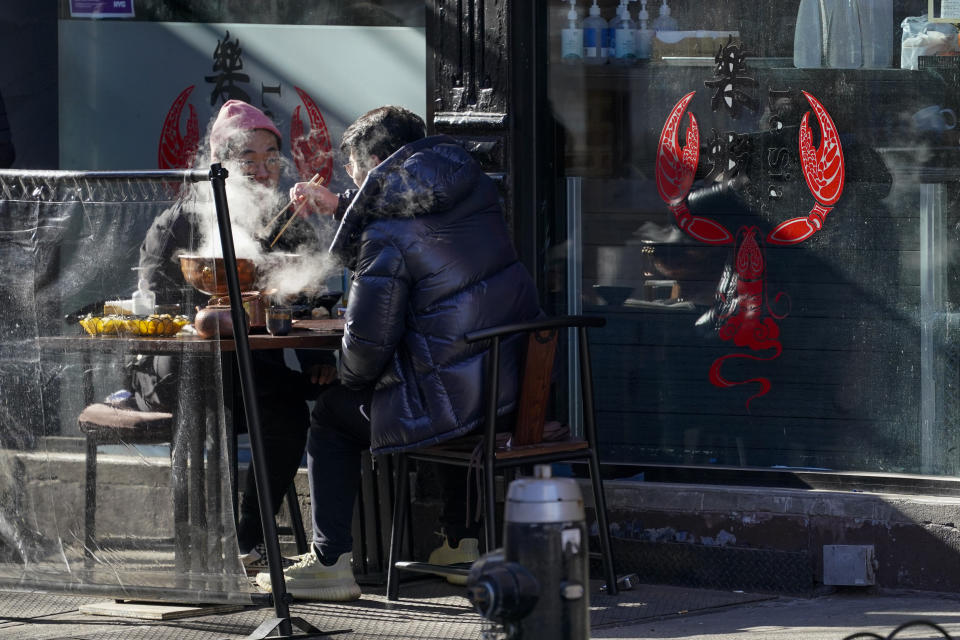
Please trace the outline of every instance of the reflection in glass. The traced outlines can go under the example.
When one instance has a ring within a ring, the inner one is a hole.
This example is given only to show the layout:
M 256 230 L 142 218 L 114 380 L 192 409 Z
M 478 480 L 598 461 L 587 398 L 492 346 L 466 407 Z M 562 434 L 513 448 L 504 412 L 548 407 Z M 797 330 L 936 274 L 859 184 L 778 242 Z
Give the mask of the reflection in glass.
M 828 36 L 826 45 L 828 66 L 834 68 L 860 68 L 863 63 L 859 9 L 857 0 L 834 0 L 827 15 L 828 23 Z

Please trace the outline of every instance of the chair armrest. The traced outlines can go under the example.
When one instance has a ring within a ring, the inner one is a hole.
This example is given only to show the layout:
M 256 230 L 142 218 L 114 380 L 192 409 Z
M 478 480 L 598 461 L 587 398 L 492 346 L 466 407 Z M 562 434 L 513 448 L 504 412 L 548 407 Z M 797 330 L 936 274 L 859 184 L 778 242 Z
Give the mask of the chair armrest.
M 607 323 L 604 317 L 575 315 L 577 316 L 566 316 L 546 317 L 521 323 L 517 323 L 482 329 L 467 333 L 464 337 L 466 343 L 470 343 L 508 335 L 518 333 L 565 327 L 603 327 Z

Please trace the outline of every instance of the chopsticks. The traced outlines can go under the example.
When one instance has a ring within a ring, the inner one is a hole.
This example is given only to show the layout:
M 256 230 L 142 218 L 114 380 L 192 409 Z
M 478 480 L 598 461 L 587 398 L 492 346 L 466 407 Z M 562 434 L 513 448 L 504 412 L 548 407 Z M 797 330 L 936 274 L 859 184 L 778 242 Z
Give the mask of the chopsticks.
M 270 243 L 268 248 L 272 248 L 286 230 L 297 217 L 303 207 L 307 204 L 308 200 L 304 199 L 301 203 L 294 208 L 293 212 L 283 226 Z M 278 212 L 264 227 L 265 230 L 270 228 L 276 220 L 294 204 L 292 199 L 287 205 L 281 208 Z M 312 185 L 323 185 L 324 179 L 319 173 L 314 175 L 308 183 Z

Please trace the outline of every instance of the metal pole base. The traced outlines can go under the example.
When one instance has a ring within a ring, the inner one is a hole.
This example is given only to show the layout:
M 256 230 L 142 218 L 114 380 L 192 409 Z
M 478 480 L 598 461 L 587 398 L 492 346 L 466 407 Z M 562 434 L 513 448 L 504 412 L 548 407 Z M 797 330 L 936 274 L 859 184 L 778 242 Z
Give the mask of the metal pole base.
M 332 636 L 351 632 L 351 630 L 321 631 L 302 618 L 296 617 L 288 618 L 270 618 L 261 623 L 250 635 L 246 636 L 246 640 L 263 640 L 267 638 L 293 638 L 300 639 Z M 279 630 L 277 635 L 269 635 L 285 623 L 291 625 L 303 633 L 292 631 L 290 635 L 285 635 Z

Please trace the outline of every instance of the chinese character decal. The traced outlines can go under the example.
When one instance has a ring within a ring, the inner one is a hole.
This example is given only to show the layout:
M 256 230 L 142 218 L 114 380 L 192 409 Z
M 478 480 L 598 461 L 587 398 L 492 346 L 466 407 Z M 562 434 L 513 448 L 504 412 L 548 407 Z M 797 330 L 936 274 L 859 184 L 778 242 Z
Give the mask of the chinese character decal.
M 789 152 L 778 145 L 790 131 L 797 130 L 796 146 L 801 172 L 813 201 L 809 214 L 777 222 L 765 236 L 759 226 L 745 223 L 734 234 L 725 225 L 710 217 L 693 214 L 687 204 L 700 156 L 700 130 L 694 113 L 688 113 L 684 147 L 679 146 L 679 137 L 684 114 L 696 92 L 690 92 L 679 100 L 669 114 L 661 132 L 656 161 L 657 191 L 672 213 L 677 227 L 702 244 L 733 247 L 733 261 L 722 274 L 711 319 L 719 338 L 749 351 L 726 354 L 714 360 L 707 377 L 719 389 L 754 383 L 760 387 L 745 404 L 768 393 L 773 383 L 765 376 L 733 381 L 723 376 L 723 364 L 732 359 L 771 361 L 782 355 L 778 322 L 787 315 L 773 310 L 785 293 L 777 293 L 771 300 L 766 291 L 766 268 L 764 245 L 795 245 L 803 242 L 823 228 L 824 221 L 841 196 L 845 179 L 844 159 L 838 131 L 825 107 L 810 92 L 799 92 L 809 109 L 803 113 L 799 128 L 785 126 L 783 119 L 793 112 L 789 92 L 770 92 L 771 116 L 760 153 L 763 183 L 753 184 L 745 174 L 756 151 L 746 134 L 713 134 L 706 146 L 709 169 L 705 182 L 728 184 L 735 178 L 741 181 L 742 195 L 752 211 L 775 214 L 782 187 L 796 176 Z M 718 89 L 711 103 L 725 105 L 734 118 L 739 112 L 736 104 L 747 104 L 738 93 L 736 80 L 722 84 L 707 84 Z M 718 56 L 718 64 L 724 51 L 736 53 L 730 60 L 730 78 L 742 77 L 742 49 L 727 45 Z M 811 112 L 819 129 L 819 146 L 814 146 Z
M 210 106 L 216 105 L 219 98 L 221 104 L 231 99 L 236 99 L 250 103 L 249 94 L 241 88 L 236 86 L 236 82 L 249 83 L 250 76 L 240 72 L 243 68 L 242 51 L 238 40 L 231 41 L 229 31 L 227 31 L 223 40 L 218 42 L 213 55 L 213 70 L 217 75 L 205 76 L 206 81 L 215 85 L 210 98 Z
M 739 42 L 733 41 L 731 36 L 726 45 L 721 47 L 715 57 L 714 73 L 715 79 L 703 82 L 705 86 L 714 89 L 711 105 L 713 112 L 719 111 L 721 107 L 727 110 L 733 119 L 738 119 L 744 107 L 756 113 L 758 106 L 758 102 L 751 92 L 758 86 L 757 80 L 749 75 L 745 58 L 753 53 L 744 49 Z
M 714 129 L 707 143 L 708 152 L 707 159 L 710 169 L 704 178 L 705 182 L 726 182 L 741 175 L 746 177 L 750 167 L 753 150 L 753 143 L 749 136 L 731 132 L 719 133 Z

